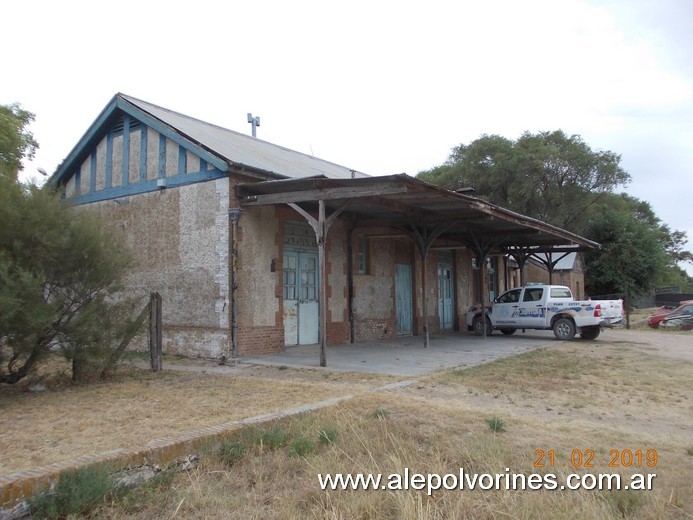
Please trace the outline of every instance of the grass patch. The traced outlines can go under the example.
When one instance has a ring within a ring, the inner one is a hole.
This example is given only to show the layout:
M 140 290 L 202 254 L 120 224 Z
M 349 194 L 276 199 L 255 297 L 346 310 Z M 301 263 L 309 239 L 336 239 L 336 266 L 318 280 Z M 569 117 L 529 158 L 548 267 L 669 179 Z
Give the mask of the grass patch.
M 329 444 L 334 444 L 337 440 L 339 436 L 339 432 L 336 428 L 329 426 L 323 426 L 318 431 L 318 437 L 320 444 L 326 445 Z
M 277 449 L 283 446 L 287 443 L 288 437 L 280 425 L 276 425 L 262 433 L 261 438 L 261 442 L 262 446 L 271 449 Z
M 372 413 L 373 418 L 382 419 L 388 417 L 389 413 L 386 409 L 380 408 L 376 408 Z
M 620 490 L 618 491 L 614 491 L 604 492 L 601 496 L 612 509 L 614 513 L 624 518 L 632 518 L 635 513 L 643 506 L 646 500 L 643 493 L 631 490 Z
M 295 456 L 304 457 L 313 453 L 316 449 L 316 445 L 314 441 L 307 437 L 303 436 L 299 436 L 291 442 L 291 449 L 290 453 Z
M 690 492 L 690 433 L 693 423 L 690 413 L 693 373 L 693 363 L 643 354 L 624 344 L 562 344 L 539 356 L 519 356 L 457 373 L 449 372 L 421 378 L 418 384 L 375 394 L 367 394 L 315 412 L 284 419 L 268 427 L 250 427 L 236 433 L 228 441 L 227 454 L 231 457 L 233 443 L 242 443 L 246 452 L 229 464 L 218 446 L 201 459 L 198 468 L 103 502 L 90 515 L 95 518 L 250 518 L 254 519 L 343 518 L 382 519 L 417 518 L 428 520 L 444 518 L 618 519 L 685 518 L 693 511 L 693 497 Z M 466 474 L 555 473 L 560 485 L 569 473 L 619 472 L 626 481 L 633 472 L 658 473 L 653 491 L 612 492 L 555 490 L 549 492 L 525 491 L 437 490 L 430 496 L 423 490 L 376 492 L 372 490 L 321 491 L 317 474 L 403 474 L 405 470 L 422 474 L 457 474 L 462 467 Z M 659 456 L 656 468 L 605 468 L 611 450 L 657 449 Z M 576 470 L 570 466 L 571 451 L 593 449 L 598 468 Z M 489 435 L 489 420 L 495 417 L 512 426 L 510 435 Z M 535 467 L 537 449 L 555 451 L 555 466 Z M 270 450 L 270 438 L 284 437 Z M 245 390 L 236 388 L 235 398 Z M 329 384 L 338 383 L 339 374 Z
M 491 431 L 495 433 L 500 433 L 505 431 L 505 425 L 504 421 L 500 418 L 495 416 L 486 419 L 486 423 L 487 423 Z
M 226 465 L 231 466 L 237 462 L 245 456 L 247 451 L 246 445 L 240 441 L 234 442 L 224 442 L 220 448 L 218 454 L 219 459 Z
M 438 519 L 443 518 L 598 518 L 602 520 L 664 518 L 684 518 L 693 508 L 689 478 L 689 458 L 684 455 L 691 447 L 687 433 L 693 426 L 689 411 L 693 379 L 692 363 L 636 354 L 623 347 L 582 349 L 583 360 L 575 360 L 574 345 L 564 350 L 530 357 L 531 363 L 522 357 L 482 366 L 470 375 L 443 373 L 420 379 L 420 383 L 385 393 L 365 395 L 319 411 L 282 420 L 268 430 L 252 429 L 238 435 L 248 451 L 230 467 L 222 460 L 206 456 L 196 471 L 176 476 L 170 486 L 138 506 L 137 517 L 237 517 L 277 519 L 290 518 Z M 555 473 L 560 486 L 569 473 L 619 472 L 625 482 L 633 472 L 648 473 L 648 468 L 576 469 L 569 464 L 572 451 L 594 449 L 596 464 L 607 465 L 610 450 L 656 448 L 659 454 L 653 491 L 525 491 L 437 490 L 429 497 L 425 491 L 411 489 L 388 492 L 358 490 L 322 492 L 316 475 L 343 473 L 403 474 L 407 467 L 411 473 L 453 475 L 463 468 L 466 474 Z M 537 449 L 555 451 L 555 466 L 535 467 Z M 286 442 L 273 449 L 263 449 L 268 431 L 282 431 Z M 111 518 L 131 515 L 116 501 L 102 516 Z M 506 382 L 501 391 L 492 384 L 495 376 Z M 578 366 L 590 366 L 586 373 L 568 374 Z M 488 435 L 506 429 L 512 423 L 512 435 Z M 544 379 L 536 374 L 544 374 L 553 382 L 545 390 Z
M 361 374 L 339 374 L 328 381 L 317 380 L 313 371 L 289 369 L 280 371 L 264 367 L 249 368 L 240 375 L 231 376 L 167 370 L 155 373 L 127 365 L 110 380 L 89 385 L 55 385 L 49 380 L 43 380 L 48 390 L 37 393 L 28 392 L 22 387 L 0 387 L 0 406 L 7 421 L 2 426 L 3 444 L 12 448 L 4 451 L 0 462 L 0 474 L 6 474 L 118 448 L 138 448 L 152 440 L 172 436 L 199 428 L 278 411 L 285 408 L 362 391 L 398 379 L 391 377 L 365 377 Z
M 94 513 L 99 507 L 103 505 L 113 492 L 114 484 L 108 468 L 104 466 L 96 466 L 74 471 L 67 471 L 61 474 L 58 482 L 52 492 L 41 494 L 29 501 L 32 517 L 39 518 L 55 519 L 76 516 L 88 516 Z

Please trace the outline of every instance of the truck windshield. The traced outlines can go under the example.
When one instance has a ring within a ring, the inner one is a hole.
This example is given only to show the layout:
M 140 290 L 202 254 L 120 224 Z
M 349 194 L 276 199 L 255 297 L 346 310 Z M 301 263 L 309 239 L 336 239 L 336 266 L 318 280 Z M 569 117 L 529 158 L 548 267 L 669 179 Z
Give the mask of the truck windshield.
M 569 289 L 568 288 L 554 287 L 555 288 L 551 288 L 551 290 L 550 294 L 551 298 L 562 298 L 571 299 L 572 295 Z

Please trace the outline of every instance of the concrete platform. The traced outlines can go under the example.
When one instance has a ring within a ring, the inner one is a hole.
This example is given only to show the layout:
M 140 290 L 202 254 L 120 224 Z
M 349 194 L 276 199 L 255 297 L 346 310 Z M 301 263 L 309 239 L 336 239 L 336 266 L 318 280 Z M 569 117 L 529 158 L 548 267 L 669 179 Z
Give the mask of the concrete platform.
M 405 376 L 420 376 L 446 368 L 469 367 L 557 343 L 551 331 L 529 331 L 525 333 L 518 331 L 515 335 L 505 336 L 497 332 L 485 339 L 466 332 L 454 332 L 431 336 L 429 348 L 423 349 L 423 336 L 400 337 L 393 340 L 356 343 L 327 347 L 326 353 L 327 367 L 323 368 L 319 366 L 319 345 L 310 345 L 289 347 L 282 353 L 240 358 L 241 364 L 252 364 L 351 372 L 361 372 L 380 373 Z

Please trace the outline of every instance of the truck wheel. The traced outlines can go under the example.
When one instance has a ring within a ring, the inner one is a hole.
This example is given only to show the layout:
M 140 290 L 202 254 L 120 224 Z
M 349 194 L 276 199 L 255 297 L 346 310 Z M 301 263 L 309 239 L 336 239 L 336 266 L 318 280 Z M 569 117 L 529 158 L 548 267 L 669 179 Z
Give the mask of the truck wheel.
M 474 318 L 472 326 L 475 335 L 479 336 L 483 336 L 482 319 L 480 316 Z M 490 336 L 492 332 L 492 326 L 489 319 L 487 317 L 485 321 L 486 323 L 486 336 Z
M 515 333 L 517 329 L 511 328 L 503 328 L 499 330 L 505 335 L 511 335 Z
M 581 338 L 587 340 L 593 340 L 597 338 L 600 334 L 601 329 L 597 326 L 598 327 L 587 327 L 581 329 Z
M 574 338 L 576 331 L 574 323 L 570 319 L 566 318 L 559 318 L 554 322 L 553 329 L 554 334 L 557 339 L 562 340 L 570 340 Z

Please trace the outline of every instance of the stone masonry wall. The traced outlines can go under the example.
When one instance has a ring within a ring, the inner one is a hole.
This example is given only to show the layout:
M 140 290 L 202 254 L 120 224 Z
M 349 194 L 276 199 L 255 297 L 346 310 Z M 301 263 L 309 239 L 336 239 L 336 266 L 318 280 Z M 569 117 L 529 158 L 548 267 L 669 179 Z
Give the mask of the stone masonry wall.
M 127 282 L 129 293 L 145 303 L 150 291 L 159 291 L 163 300 L 164 352 L 204 357 L 217 357 L 226 353 L 228 346 L 228 214 L 228 178 L 211 181 L 90 204 L 81 208 L 97 211 L 123 234 L 134 255 L 135 264 Z M 142 337 L 134 344 L 138 347 L 145 347 L 146 338 Z

